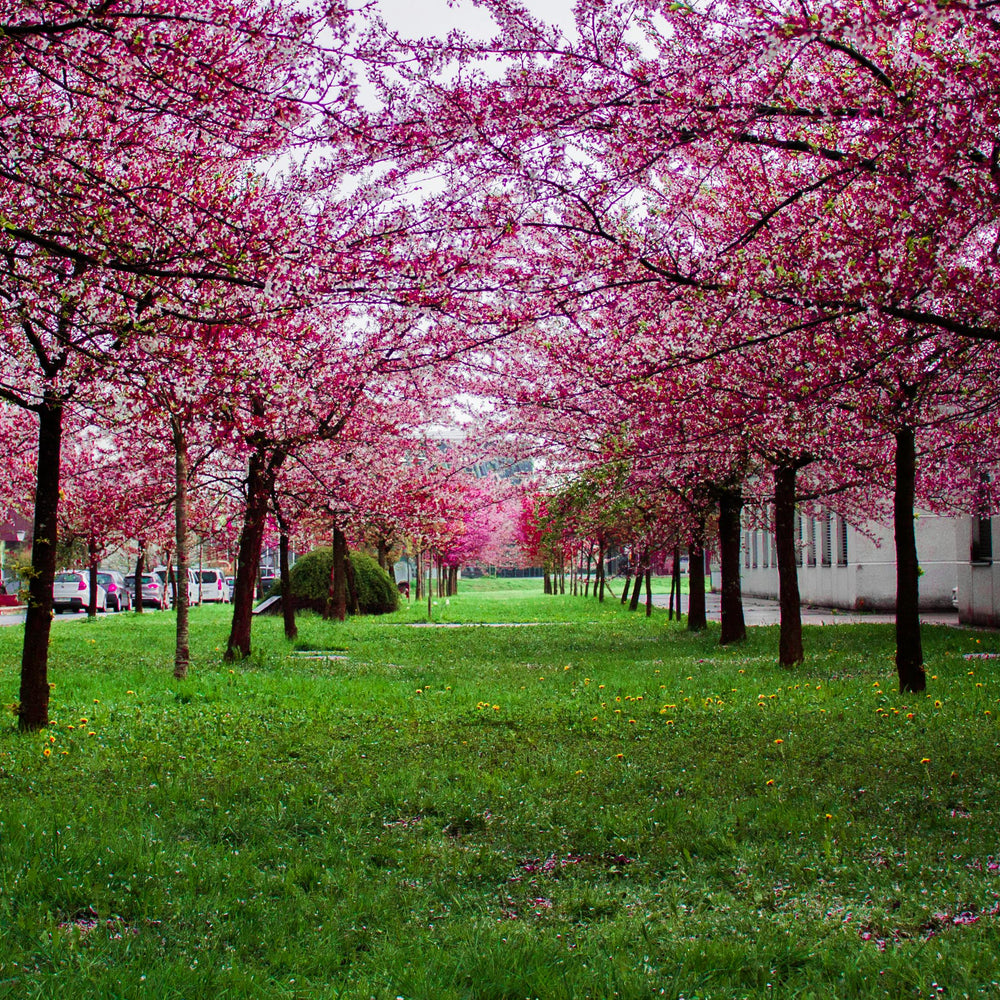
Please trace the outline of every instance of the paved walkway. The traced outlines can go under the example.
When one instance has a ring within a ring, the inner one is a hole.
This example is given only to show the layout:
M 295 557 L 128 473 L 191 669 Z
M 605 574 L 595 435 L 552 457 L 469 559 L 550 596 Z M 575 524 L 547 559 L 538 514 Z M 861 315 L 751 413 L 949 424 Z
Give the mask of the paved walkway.
M 804 604 L 801 610 L 802 624 L 807 625 L 827 625 L 865 623 L 894 623 L 896 617 L 891 613 L 862 613 L 837 609 L 818 607 Z M 778 624 L 781 618 L 778 601 L 752 597 L 743 597 L 744 620 L 748 626 Z M 926 624 L 958 625 L 958 610 L 944 611 L 927 611 L 921 614 L 921 621 Z M 720 594 L 710 592 L 706 597 L 706 609 L 709 620 L 719 621 L 720 616 Z M 653 595 L 653 604 L 659 607 L 669 607 L 669 595 Z M 684 595 L 683 612 L 687 614 L 687 595 Z

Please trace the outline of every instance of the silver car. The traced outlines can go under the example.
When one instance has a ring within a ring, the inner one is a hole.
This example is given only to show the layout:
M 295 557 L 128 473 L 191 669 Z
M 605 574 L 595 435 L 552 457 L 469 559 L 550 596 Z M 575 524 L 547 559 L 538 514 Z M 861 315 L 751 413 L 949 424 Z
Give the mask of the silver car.
M 132 606 L 132 597 L 126 585 L 124 576 L 120 572 L 101 570 L 97 574 L 98 583 L 106 592 L 106 602 L 108 607 L 116 611 L 130 611 Z

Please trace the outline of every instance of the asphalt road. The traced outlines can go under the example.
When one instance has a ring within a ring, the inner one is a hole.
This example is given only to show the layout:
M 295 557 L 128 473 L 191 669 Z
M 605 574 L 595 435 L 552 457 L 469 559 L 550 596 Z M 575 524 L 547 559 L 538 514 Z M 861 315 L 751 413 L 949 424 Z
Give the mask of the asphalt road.
M 15 611 L 0 613 L 0 627 L 14 625 L 23 624 L 25 620 L 25 611 Z M 86 613 L 82 612 L 62 613 L 56 615 L 54 620 L 78 620 L 87 618 Z M 112 616 L 118 614 L 128 614 L 128 611 L 120 612 L 109 611 L 100 613 Z M 150 609 L 144 609 L 144 613 Z

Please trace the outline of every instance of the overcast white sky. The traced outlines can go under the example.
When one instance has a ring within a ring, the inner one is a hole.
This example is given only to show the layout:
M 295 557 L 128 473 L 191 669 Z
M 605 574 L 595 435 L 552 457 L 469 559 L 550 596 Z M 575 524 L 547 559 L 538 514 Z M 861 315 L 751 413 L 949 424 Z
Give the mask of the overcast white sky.
M 378 0 L 387 23 L 409 37 L 440 36 L 456 26 L 481 37 L 487 37 L 493 33 L 492 21 L 482 10 L 475 7 L 467 0 L 455 0 L 451 6 L 444 0 Z M 573 0 L 527 0 L 527 6 L 545 20 L 559 24 L 565 28 L 572 27 Z

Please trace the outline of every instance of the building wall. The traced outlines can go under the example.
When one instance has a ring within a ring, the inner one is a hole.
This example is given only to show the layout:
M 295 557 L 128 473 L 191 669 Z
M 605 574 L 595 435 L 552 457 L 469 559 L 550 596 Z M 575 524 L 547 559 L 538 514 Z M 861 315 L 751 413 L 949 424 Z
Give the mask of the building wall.
M 798 573 L 800 596 L 804 603 L 851 609 L 891 611 L 895 608 L 896 569 L 892 528 L 871 523 L 864 534 L 832 515 L 828 518 L 802 518 L 799 530 L 801 557 Z M 926 610 L 950 608 L 952 590 L 958 583 L 959 563 L 955 519 L 921 514 L 916 521 L 916 537 L 922 575 L 920 579 L 920 607 Z M 742 587 L 744 595 L 771 598 L 778 597 L 778 573 L 774 557 L 773 534 L 769 531 L 743 529 Z
M 992 517 L 990 521 L 993 543 L 993 557 L 991 561 L 973 563 L 970 558 L 973 524 L 972 518 L 960 518 L 956 526 L 956 546 L 959 553 L 964 553 L 965 558 L 959 565 L 957 582 L 959 607 L 959 621 L 963 623 L 1000 628 L 1000 552 L 997 547 L 1000 542 L 1000 517 Z

